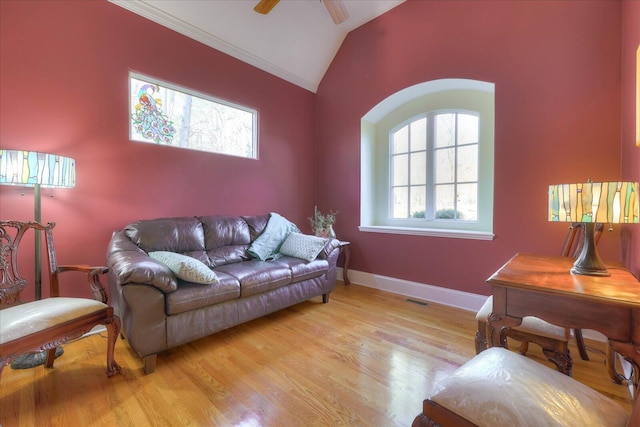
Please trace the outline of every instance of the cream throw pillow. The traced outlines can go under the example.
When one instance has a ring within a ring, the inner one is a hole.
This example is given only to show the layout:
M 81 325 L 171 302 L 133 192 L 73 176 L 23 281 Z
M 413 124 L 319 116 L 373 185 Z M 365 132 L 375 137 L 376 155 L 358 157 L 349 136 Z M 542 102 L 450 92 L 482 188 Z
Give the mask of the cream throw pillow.
M 300 233 L 292 232 L 287 237 L 280 248 L 280 253 L 283 255 L 290 256 L 306 260 L 307 261 L 313 261 L 324 248 L 328 240 L 328 239 L 309 235 L 305 235 Z
M 172 252 L 164 251 L 155 251 L 148 253 L 150 257 L 164 264 L 179 278 L 189 282 L 201 284 L 217 284 L 219 281 L 215 273 L 202 262 L 192 257 Z

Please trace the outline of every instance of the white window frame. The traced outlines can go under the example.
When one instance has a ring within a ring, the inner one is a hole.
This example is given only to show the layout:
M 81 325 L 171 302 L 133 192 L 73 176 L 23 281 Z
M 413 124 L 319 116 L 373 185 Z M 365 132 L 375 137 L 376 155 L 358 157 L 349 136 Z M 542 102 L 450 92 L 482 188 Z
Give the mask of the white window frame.
M 361 213 L 360 230 L 366 232 L 432 236 L 486 240 L 493 239 L 494 117 L 494 85 L 490 83 L 464 79 L 443 79 L 423 83 L 400 91 L 381 102 L 361 119 Z M 477 112 L 480 116 L 478 221 L 442 220 L 393 219 L 391 214 L 390 197 L 391 182 L 389 137 L 391 130 L 415 117 L 433 111 L 444 111 Z

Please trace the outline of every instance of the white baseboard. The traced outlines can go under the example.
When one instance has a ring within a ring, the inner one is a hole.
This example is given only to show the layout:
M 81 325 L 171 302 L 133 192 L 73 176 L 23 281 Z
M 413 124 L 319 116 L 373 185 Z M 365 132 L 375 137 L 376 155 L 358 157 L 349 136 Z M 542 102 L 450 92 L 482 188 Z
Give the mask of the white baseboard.
M 409 297 L 454 307 L 469 311 L 477 312 L 485 302 L 487 296 L 480 295 L 411 281 L 353 270 L 348 270 L 349 278 L 352 283 L 393 293 Z M 343 280 L 343 269 L 338 267 L 338 279 Z
M 487 296 L 450 289 L 432 285 L 409 281 L 402 279 L 368 273 L 350 269 L 348 273 L 351 282 L 356 284 L 426 301 L 445 305 L 469 311 L 476 312 L 479 310 L 486 300 Z M 583 330 L 583 334 L 584 338 L 605 342 L 607 337 L 596 331 L 590 330 Z M 338 279 L 343 280 L 343 269 L 338 267 Z

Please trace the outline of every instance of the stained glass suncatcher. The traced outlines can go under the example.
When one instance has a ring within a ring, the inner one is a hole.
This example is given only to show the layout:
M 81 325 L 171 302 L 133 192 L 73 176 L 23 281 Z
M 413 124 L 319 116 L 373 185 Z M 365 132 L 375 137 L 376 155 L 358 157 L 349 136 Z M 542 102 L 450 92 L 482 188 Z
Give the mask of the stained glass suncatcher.
M 250 158 L 257 158 L 257 112 L 252 109 L 220 100 L 204 94 L 163 82 L 135 73 L 130 73 L 130 140 Z

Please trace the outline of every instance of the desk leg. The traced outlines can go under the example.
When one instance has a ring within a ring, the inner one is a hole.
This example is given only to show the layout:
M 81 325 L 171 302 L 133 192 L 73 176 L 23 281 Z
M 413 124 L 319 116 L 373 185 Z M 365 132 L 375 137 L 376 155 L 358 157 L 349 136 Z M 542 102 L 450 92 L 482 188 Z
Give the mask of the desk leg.
M 613 381 L 620 384 L 628 379 L 625 376 L 617 372 L 615 364 L 615 352 L 616 352 L 623 356 L 632 366 L 632 372 L 631 379 L 634 390 L 634 395 L 638 393 L 639 382 L 637 377 L 639 373 L 640 359 L 640 346 L 637 346 L 631 343 L 626 343 L 609 340 L 609 344 L 607 347 L 607 368 L 609 375 Z
M 616 360 L 615 353 L 607 343 L 606 354 L 606 365 L 608 374 L 613 382 L 617 384 L 621 384 L 626 380 L 625 376 L 619 373 L 616 366 Z
M 638 378 L 640 362 L 640 348 L 636 347 L 629 343 L 618 343 L 610 340 L 606 350 L 606 364 L 608 373 L 613 382 L 617 384 L 629 383 L 631 382 L 634 388 L 637 389 L 639 385 L 639 378 Z M 632 373 L 628 377 L 618 371 L 616 364 L 616 351 L 627 361 L 631 364 Z

